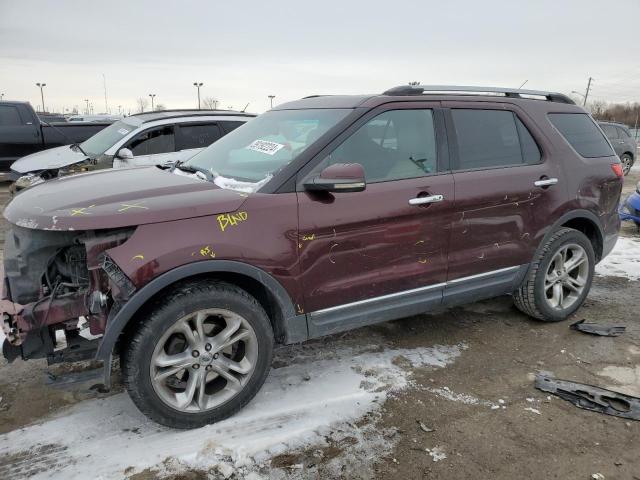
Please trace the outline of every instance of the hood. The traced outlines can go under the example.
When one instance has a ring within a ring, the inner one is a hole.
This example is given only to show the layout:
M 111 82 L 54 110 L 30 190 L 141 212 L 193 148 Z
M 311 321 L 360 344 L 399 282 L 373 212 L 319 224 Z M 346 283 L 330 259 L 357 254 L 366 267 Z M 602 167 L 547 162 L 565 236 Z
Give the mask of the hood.
M 44 230 L 89 230 L 117 228 L 232 212 L 240 208 L 248 194 L 220 188 L 213 183 L 197 179 L 176 175 L 156 167 L 140 167 L 142 168 L 105 170 L 55 179 L 27 189 L 16 196 L 4 210 L 4 217 L 12 223 L 23 227 Z
M 89 158 L 77 149 L 71 149 L 69 144 L 65 146 L 57 147 L 41 151 L 28 155 L 17 160 L 11 165 L 11 169 L 19 173 L 27 173 L 51 169 L 56 169 L 77 163 Z

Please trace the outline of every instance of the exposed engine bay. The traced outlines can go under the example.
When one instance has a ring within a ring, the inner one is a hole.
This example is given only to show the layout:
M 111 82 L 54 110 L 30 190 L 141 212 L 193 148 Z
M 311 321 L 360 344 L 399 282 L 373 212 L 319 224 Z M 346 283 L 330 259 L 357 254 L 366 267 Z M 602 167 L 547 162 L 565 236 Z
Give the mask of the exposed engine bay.
M 134 290 L 133 285 L 111 261 L 104 251 L 124 243 L 132 234 L 135 228 L 78 232 L 71 231 L 35 230 L 14 225 L 7 233 L 5 241 L 3 289 L 0 301 L 0 313 L 4 332 L 7 338 L 3 346 L 3 353 L 9 362 L 19 357 L 25 360 L 33 358 L 46 358 L 51 363 L 89 359 L 95 351 L 97 342 L 80 335 L 81 330 L 88 327 L 89 337 L 103 334 L 110 314 L 113 315 Z M 63 332 L 67 348 L 60 349 L 58 332 Z

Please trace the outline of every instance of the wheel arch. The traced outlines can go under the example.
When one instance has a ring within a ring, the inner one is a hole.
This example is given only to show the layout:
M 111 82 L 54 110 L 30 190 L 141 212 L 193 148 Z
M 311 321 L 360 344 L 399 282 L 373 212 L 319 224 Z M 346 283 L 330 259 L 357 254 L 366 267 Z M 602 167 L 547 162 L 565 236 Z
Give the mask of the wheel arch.
M 258 268 L 242 262 L 223 260 L 208 260 L 184 265 L 168 271 L 154 279 L 134 294 L 107 323 L 107 327 L 99 345 L 95 358 L 110 364 L 110 358 L 121 335 L 130 325 L 135 316 L 166 290 L 186 281 L 207 278 L 220 280 L 237 285 L 255 297 L 258 302 L 265 308 L 274 329 L 274 336 L 279 343 L 293 343 L 307 340 L 307 330 L 306 315 L 297 315 L 290 296 L 281 284 L 269 274 Z
M 604 246 L 604 233 L 599 219 L 595 214 L 587 210 L 580 209 L 569 212 L 563 215 L 553 223 L 538 246 L 536 252 L 536 258 L 550 237 L 560 228 L 571 228 L 582 232 L 590 241 L 593 247 L 596 258 L 596 262 L 599 262 L 602 257 Z

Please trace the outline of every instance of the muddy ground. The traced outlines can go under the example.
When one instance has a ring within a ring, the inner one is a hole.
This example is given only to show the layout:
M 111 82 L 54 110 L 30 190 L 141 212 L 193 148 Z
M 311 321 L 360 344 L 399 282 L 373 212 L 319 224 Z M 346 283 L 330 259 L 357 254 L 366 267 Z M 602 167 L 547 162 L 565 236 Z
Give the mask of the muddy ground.
M 373 422 L 378 430 L 389 432 L 391 448 L 369 461 L 373 478 L 494 479 L 588 479 L 597 472 L 609 479 L 640 479 L 640 422 L 588 412 L 533 388 L 533 375 L 539 371 L 553 372 L 557 377 L 597 385 L 640 396 L 640 283 L 623 278 L 597 276 L 586 304 L 569 321 L 553 324 L 534 322 L 516 310 L 507 296 L 432 315 L 421 315 L 348 333 L 339 339 L 354 345 L 376 342 L 397 348 L 465 344 L 467 349 L 453 364 L 444 369 L 414 368 L 413 385 L 388 399 L 378 415 L 360 421 Z M 63 414 L 66 407 L 100 394 L 77 388 L 58 390 L 44 384 L 44 372 L 61 372 L 61 367 L 47 367 L 44 361 L 16 362 L 10 366 L 0 358 L 0 434 L 41 421 L 55 413 Z M 309 478 L 329 478 L 337 475 L 323 470 L 323 462 L 330 458 L 345 456 L 357 446 L 347 441 L 324 448 L 324 455 L 319 458 L 315 449 L 286 452 L 272 458 L 271 465 L 282 470 L 307 468 Z M 594 322 L 624 324 L 628 329 L 622 336 L 614 338 L 592 336 L 570 330 L 568 324 L 583 318 Z M 219 478 L 213 471 L 190 470 L 170 478 L 191 479 Z M 346 461 L 339 478 L 360 478 L 358 467 Z M 138 480 L 166 478 L 150 470 L 122 476 Z M 625 191 L 630 192 L 640 178 L 640 172 L 635 171 L 625 181 Z M 622 234 L 638 237 L 635 227 L 626 224 Z M 426 449 L 444 452 L 447 458 L 437 461 Z M 3 465 L 16 459 L 0 459 L 0 472 Z M 328 349 L 331 345 L 331 338 L 321 341 Z M 424 431 L 418 422 L 422 422 L 430 431 Z

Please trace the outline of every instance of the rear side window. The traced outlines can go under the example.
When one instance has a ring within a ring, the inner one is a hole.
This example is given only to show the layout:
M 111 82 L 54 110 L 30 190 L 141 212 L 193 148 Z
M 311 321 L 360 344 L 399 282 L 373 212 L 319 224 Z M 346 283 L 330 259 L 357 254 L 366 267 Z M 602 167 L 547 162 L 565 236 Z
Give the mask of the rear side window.
M 588 158 L 610 156 L 615 155 L 609 144 L 596 125 L 593 121 L 587 114 L 575 113 L 551 113 L 549 116 L 550 121 L 562 135 L 569 144 L 582 156 Z
M 246 122 L 238 121 L 221 121 L 220 123 L 223 129 L 228 133 L 232 131 L 245 123 Z
M 22 125 L 22 121 L 17 108 L 13 106 L 8 105 L 0 106 L 0 126 L 18 126 Z
M 630 132 L 628 132 L 625 128 L 619 127 L 617 127 L 617 129 L 619 133 L 619 138 L 631 138 Z
M 457 169 L 462 170 L 538 163 L 541 159 L 540 149 L 525 125 L 511 111 L 470 109 L 452 109 L 452 114 L 458 147 L 458 165 Z
M 217 140 L 221 137 L 220 129 L 217 124 L 210 123 L 208 124 L 196 124 L 192 125 L 186 124 L 179 126 L 179 150 L 203 148 L 207 147 Z

